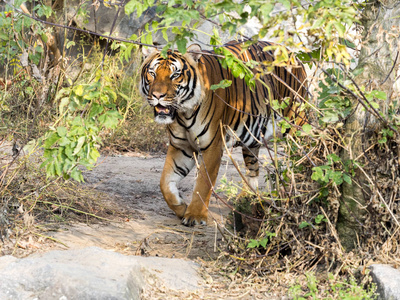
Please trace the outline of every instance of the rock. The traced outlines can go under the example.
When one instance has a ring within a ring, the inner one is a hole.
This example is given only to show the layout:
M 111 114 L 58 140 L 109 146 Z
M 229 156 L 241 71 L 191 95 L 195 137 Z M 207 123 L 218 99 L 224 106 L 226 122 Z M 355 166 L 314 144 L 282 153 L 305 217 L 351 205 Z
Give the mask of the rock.
M 76 250 L 54 251 L 42 254 L 37 254 L 19 260 L 11 256 L 0 257 L 0 299 L 117 299 L 140 299 L 141 292 L 156 282 L 174 290 L 192 291 L 200 288 L 201 280 L 197 273 L 198 266 L 193 262 L 181 260 L 156 257 L 145 257 L 129 256 L 95 247 Z
M 400 270 L 395 269 L 389 265 L 379 264 L 375 264 L 370 266 L 371 272 L 372 277 L 377 286 L 377 291 L 381 297 L 378 299 L 387 300 L 400 300 Z
M 74 21 L 78 27 L 101 34 L 107 34 L 110 32 L 116 16 L 117 10 L 115 6 L 105 6 L 101 1 L 96 11 L 94 6 L 89 6 L 86 8 L 88 12 L 88 17 L 77 14 L 77 9 L 79 6 L 79 1 L 69 1 L 67 7 L 67 18 Z M 120 10 L 117 18 L 116 18 L 112 36 L 128 39 L 134 34 L 138 36 L 145 31 L 146 24 L 150 24 L 154 21 L 161 21 L 157 15 L 155 6 L 148 8 L 138 19 L 135 12 L 128 16 L 125 14 L 124 9 Z M 207 21 L 200 21 L 199 31 L 195 33 L 197 37 L 198 42 L 208 44 L 209 42 L 209 36 L 201 32 L 212 32 L 212 24 Z M 153 43 L 156 45 L 165 45 L 166 41 L 163 37 L 161 32 L 152 33 Z M 173 39 L 174 33 L 173 35 L 170 29 L 167 32 L 169 39 Z

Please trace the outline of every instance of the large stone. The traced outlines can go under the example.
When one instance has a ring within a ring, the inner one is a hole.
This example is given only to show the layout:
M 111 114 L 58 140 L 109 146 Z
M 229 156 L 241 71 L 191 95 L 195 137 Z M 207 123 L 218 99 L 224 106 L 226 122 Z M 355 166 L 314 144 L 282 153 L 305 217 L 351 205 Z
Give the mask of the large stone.
M 156 6 L 147 9 L 138 19 L 134 11 L 130 16 L 126 15 L 123 8 L 119 12 L 118 17 L 117 14 L 118 9 L 114 6 L 105 6 L 101 1 L 96 11 L 94 6 L 87 6 L 88 16 L 83 17 L 78 14 L 77 15 L 78 1 L 70 1 L 67 6 L 67 16 L 69 20 L 73 20 L 79 28 L 83 28 L 90 31 L 102 34 L 109 34 L 115 19 L 115 24 L 113 29 L 112 36 L 128 39 L 134 34 L 140 36 L 145 30 L 146 23 L 150 25 L 154 21 L 160 21 L 160 20 L 156 13 Z M 205 21 L 200 21 L 201 24 L 198 31 L 195 32 L 198 42 L 205 44 L 209 44 L 209 35 L 203 32 L 212 32 L 212 23 Z M 156 45 L 165 45 L 166 41 L 163 37 L 161 32 L 152 33 L 153 43 Z M 173 39 L 174 35 L 169 29 L 167 33 L 170 40 Z
M 42 254 L 37 254 L 19 260 L 11 256 L 0 257 L 0 299 L 100 299 L 139 299 L 143 289 L 150 288 L 149 284 L 157 281 L 168 288 L 179 290 L 193 291 L 201 287 L 201 280 L 197 273 L 198 266 L 192 262 L 183 260 L 154 257 L 147 257 L 127 256 L 95 247 L 78 250 L 54 251 Z
M 395 269 L 389 265 L 379 264 L 370 265 L 371 273 L 373 280 L 377 285 L 377 291 L 381 297 L 378 299 L 387 300 L 400 300 L 400 270 Z

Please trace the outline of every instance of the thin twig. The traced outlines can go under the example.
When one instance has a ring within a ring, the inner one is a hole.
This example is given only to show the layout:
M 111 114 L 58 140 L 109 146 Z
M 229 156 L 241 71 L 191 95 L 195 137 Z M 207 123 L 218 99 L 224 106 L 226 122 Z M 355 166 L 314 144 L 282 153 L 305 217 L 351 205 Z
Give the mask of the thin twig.
M 387 80 L 394 69 L 394 68 L 396 65 L 397 60 L 399 55 L 399 51 L 398 50 L 394 61 L 390 71 L 389 72 L 387 76 L 383 81 L 382 83 L 381 81 L 381 85 L 383 85 Z

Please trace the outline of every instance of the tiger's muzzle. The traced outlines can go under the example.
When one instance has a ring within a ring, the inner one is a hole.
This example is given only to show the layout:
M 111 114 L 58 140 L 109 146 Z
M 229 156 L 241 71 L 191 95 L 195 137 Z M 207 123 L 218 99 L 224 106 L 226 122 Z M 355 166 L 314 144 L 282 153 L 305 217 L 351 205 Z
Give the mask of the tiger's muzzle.
M 158 105 L 154 106 L 154 111 L 155 121 L 159 123 L 163 123 L 165 124 L 172 123 L 175 117 L 176 110 L 174 107 L 170 106 L 164 106 L 160 104 L 156 104 Z

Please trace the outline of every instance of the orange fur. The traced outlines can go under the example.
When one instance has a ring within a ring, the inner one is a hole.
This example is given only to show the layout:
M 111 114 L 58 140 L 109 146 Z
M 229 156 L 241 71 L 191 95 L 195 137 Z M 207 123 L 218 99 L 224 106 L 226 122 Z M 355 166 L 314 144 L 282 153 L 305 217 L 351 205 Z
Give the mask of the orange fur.
M 292 67 L 291 73 L 284 68 L 275 68 L 274 75 L 266 74 L 260 76 L 265 85 L 257 81 L 254 92 L 248 88 L 243 80 L 233 77 L 230 71 L 223 68 L 216 57 L 209 51 L 203 51 L 203 55 L 199 54 L 202 49 L 197 45 L 192 45 L 184 56 L 176 52 L 170 52 L 165 60 L 157 50 L 150 54 L 142 65 L 140 91 L 154 109 L 156 121 L 167 124 L 170 142 L 160 184 L 163 195 L 169 207 L 181 218 L 183 224 L 190 225 L 206 223 L 210 196 L 217 177 L 223 151 L 223 145 L 220 124 L 229 126 L 241 140 L 237 141 L 226 135 L 225 126 L 222 131 L 232 145 L 242 145 L 244 159 L 250 178 L 258 177 L 258 152 L 260 145 L 257 141 L 270 134 L 271 118 L 272 111 L 269 102 L 270 97 L 282 101 L 289 101 L 288 106 L 282 114 L 290 120 L 295 120 L 298 125 L 305 122 L 304 113 L 298 111 L 298 107 L 306 95 L 306 74 L 301 64 Z M 274 60 L 272 52 L 263 52 L 263 48 L 272 44 L 260 42 L 243 51 L 238 44 L 230 44 L 227 49 L 243 60 L 268 61 Z M 179 181 L 186 176 L 195 165 L 195 157 L 201 155 L 199 172 L 194 189 L 191 203 L 187 206 L 179 194 L 178 187 Z M 210 90 L 210 86 L 224 79 L 232 80 L 232 85 L 225 89 Z M 284 83 L 276 78 L 280 78 Z

